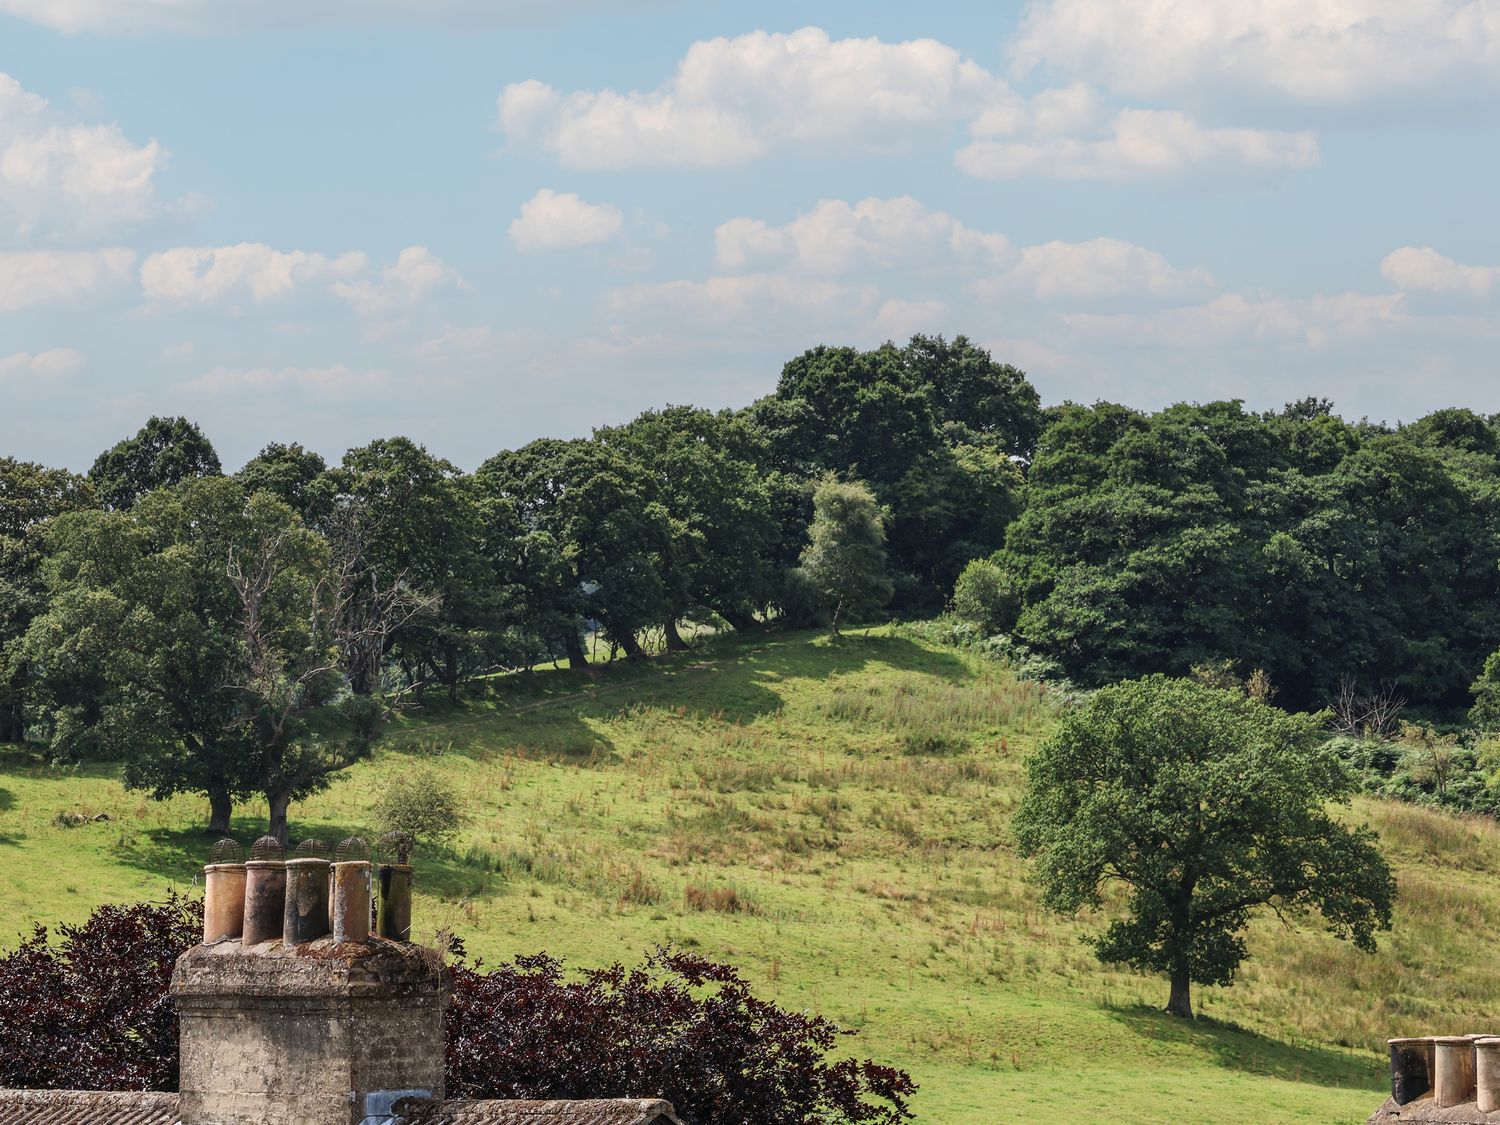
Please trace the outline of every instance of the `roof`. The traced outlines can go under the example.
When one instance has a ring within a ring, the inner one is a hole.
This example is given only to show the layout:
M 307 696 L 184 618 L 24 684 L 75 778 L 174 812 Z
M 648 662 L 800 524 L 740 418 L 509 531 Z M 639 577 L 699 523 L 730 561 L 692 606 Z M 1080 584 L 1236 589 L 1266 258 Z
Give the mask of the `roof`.
M 104 1092 L 37 1090 L 0 1090 L 0 1125 L 178 1125 L 178 1098 L 176 1094 L 144 1092 Z
M 660 1100 L 626 1099 L 547 1101 L 489 1100 L 454 1100 L 433 1104 L 427 1112 L 412 1115 L 424 1125 L 683 1125 L 668 1102 Z M 45 1090 L 0 1090 L 0 1125 L 180 1125 L 176 1093 L 115 1093 Z
M 1427 1094 L 1404 1105 L 1398 1105 L 1390 1097 L 1368 1120 L 1366 1125 L 1420 1125 L 1425 1122 L 1434 1125 L 1490 1125 L 1500 1121 L 1500 1113 L 1481 1113 L 1475 1101 L 1470 1101 L 1448 1108 L 1440 1108 L 1435 1105 L 1431 1095 Z

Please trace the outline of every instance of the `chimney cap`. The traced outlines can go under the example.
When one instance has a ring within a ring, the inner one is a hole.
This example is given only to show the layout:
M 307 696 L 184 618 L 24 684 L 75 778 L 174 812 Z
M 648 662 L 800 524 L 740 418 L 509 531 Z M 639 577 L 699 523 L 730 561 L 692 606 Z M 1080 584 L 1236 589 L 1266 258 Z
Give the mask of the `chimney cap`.
M 279 839 L 273 835 L 265 835 L 253 842 L 251 849 L 251 858 L 258 861 L 279 860 L 284 857 L 284 847 Z
M 294 850 L 294 858 L 301 859 L 326 859 L 328 855 L 328 849 L 325 842 L 316 838 L 309 838 L 301 841 Z
M 236 839 L 226 836 L 215 842 L 210 849 L 209 858 L 209 865 L 234 864 L 242 863 L 244 859 L 244 849 Z
M 370 845 L 361 837 L 354 834 L 340 841 L 335 849 L 334 862 L 369 861 L 371 854 Z

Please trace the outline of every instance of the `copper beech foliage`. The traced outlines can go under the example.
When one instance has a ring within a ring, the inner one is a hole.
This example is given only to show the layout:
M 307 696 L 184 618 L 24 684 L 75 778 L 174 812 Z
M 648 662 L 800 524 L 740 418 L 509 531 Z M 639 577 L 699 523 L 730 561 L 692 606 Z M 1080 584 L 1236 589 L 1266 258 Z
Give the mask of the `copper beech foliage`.
M 0 1087 L 114 1090 L 176 1090 L 178 1077 L 178 1033 L 176 1012 L 167 993 L 175 959 L 202 936 L 202 901 L 171 894 L 165 902 L 99 906 L 81 926 L 57 926 L 57 941 L 40 925 L 15 949 L 0 960 Z
M 569 972 L 561 961 L 543 954 L 520 957 L 490 970 L 464 960 L 462 943 L 454 942 L 453 999 L 446 1024 L 448 1093 L 454 1096 L 497 1098 L 667 1097 L 689 1124 L 750 1125 L 779 1120 L 807 1125 L 895 1125 L 912 1117 L 906 1103 L 916 1086 L 905 1072 L 869 1061 L 831 1055 L 849 1033 L 826 1019 L 786 1010 L 755 996 L 733 967 L 680 951 L 659 948 L 640 965 Z M 175 1090 L 178 1077 L 177 1019 L 167 991 L 174 963 L 201 936 L 202 901 L 172 894 L 164 902 L 99 906 L 81 926 L 58 926 L 56 941 L 42 925 L 0 962 L 0 1087 L 118 1090 Z
M 854 1035 L 823 1018 L 789 1011 L 756 996 L 734 968 L 687 952 L 659 947 L 638 967 L 612 966 L 569 974 L 562 961 L 543 954 L 519 957 L 488 972 L 460 963 L 454 970 L 454 1000 L 447 1019 L 447 1076 L 449 1096 L 520 1098 L 666 1097 L 686 1122 L 719 1125 L 763 1125 L 767 1122 L 795 1122 L 801 1125 L 894 1125 L 911 1117 L 906 1101 L 917 1088 L 908 1073 L 867 1060 L 829 1057 L 844 1037 Z

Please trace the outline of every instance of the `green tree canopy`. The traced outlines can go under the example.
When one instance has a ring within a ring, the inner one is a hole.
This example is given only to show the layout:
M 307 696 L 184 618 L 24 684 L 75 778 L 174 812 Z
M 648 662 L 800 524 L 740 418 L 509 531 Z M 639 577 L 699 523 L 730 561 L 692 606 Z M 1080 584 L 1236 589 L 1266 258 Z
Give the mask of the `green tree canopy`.
M 221 469 L 219 458 L 211 443 L 196 425 L 183 417 L 170 418 L 154 416 L 134 436 L 123 440 L 98 456 L 88 475 L 100 501 L 108 507 L 121 510 L 129 509 L 142 496 L 151 491 L 195 477 L 220 475 Z
M 671 524 L 663 559 L 665 588 L 670 605 L 665 634 L 672 648 L 684 647 L 674 625 L 698 606 L 712 610 L 737 628 L 748 627 L 773 596 L 771 553 L 776 533 L 770 495 L 756 462 L 762 451 L 759 436 L 741 417 L 683 406 L 645 412 L 627 425 L 596 430 L 596 439 L 617 450 L 650 475 Z
M 1125 914 L 1090 941 L 1101 960 L 1169 975 L 1169 1013 L 1191 1017 L 1191 983 L 1228 985 L 1248 952 L 1242 935 L 1256 907 L 1269 906 L 1287 920 L 1316 910 L 1332 934 L 1372 952 L 1377 931 L 1389 928 L 1396 884 L 1368 829 L 1347 827 L 1327 807 L 1347 804 L 1354 783 L 1326 745 L 1319 717 L 1288 714 L 1240 694 L 1196 682 L 1155 676 L 1105 687 L 1065 715 L 1056 731 L 1028 761 L 1028 785 L 1013 824 L 1021 852 L 1033 859 L 1045 904 L 1062 912 L 1103 907 L 1106 886 L 1121 883 L 1127 894 Z
M 893 585 L 887 573 L 882 516 L 873 494 L 863 482 L 841 482 L 830 474 L 819 483 L 813 497 L 814 514 L 808 533 L 808 545 L 802 554 L 800 571 L 805 582 L 823 598 L 830 611 L 830 630 L 837 637 L 843 620 L 881 608 L 890 600 Z
M 125 759 L 125 784 L 163 799 L 182 792 L 204 794 L 210 801 L 210 830 L 228 831 L 233 800 L 256 790 L 243 745 L 234 730 L 241 703 L 232 685 L 241 680 L 240 606 L 226 575 L 231 550 L 248 535 L 246 502 L 236 482 L 212 476 L 153 491 L 128 511 L 82 511 L 58 517 L 48 531 L 50 606 L 31 625 L 26 641 L 28 658 L 44 675 L 52 752 L 63 758 L 117 757 Z
M 45 556 L 44 529 L 50 520 L 64 513 L 88 508 L 95 504 L 92 489 L 85 478 L 60 469 L 52 469 L 7 457 L 0 459 L 0 742 L 21 742 L 25 737 L 32 695 L 32 670 L 20 643 L 34 618 L 45 610 L 48 595 L 42 571 Z
M 632 659 L 644 654 L 636 636 L 643 628 L 666 621 L 673 610 L 663 561 L 670 549 L 671 520 L 652 476 L 621 452 L 595 441 L 542 439 L 488 459 L 475 475 L 478 489 L 490 502 L 505 502 L 518 522 L 528 558 L 534 561 L 538 582 L 530 588 L 537 597 L 549 599 L 540 618 L 566 626 L 558 640 L 575 667 L 587 663 L 580 637 L 585 619 L 595 619 Z

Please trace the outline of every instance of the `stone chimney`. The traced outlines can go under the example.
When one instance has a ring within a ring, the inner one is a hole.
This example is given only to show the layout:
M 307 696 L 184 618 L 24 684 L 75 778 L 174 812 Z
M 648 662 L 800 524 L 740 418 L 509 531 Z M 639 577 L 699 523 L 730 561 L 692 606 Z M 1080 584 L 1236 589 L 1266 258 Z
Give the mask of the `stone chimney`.
M 178 960 L 171 985 L 181 1029 L 180 1117 L 182 1125 L 357 1125 L 369 1118 L 383 1120 L 396 1095 L 443 1098 L 444 1047 L 443 1016 L 451 985 L 437 951 L 369 933 L 368 926 L 341 925 L 339 937 L 359 936 L 359 940 L 338 940 L 329 930 L 331 919 L 370 910 L 368 861 L 340 862 L 337 878 L 331 881 L 333 901 L 310 886 L 316 864 L 308 860 L 303 876 L 288 881 L 284 914 L 295 931 L 246 946 L 240 933 L 191 948 Z M 234 915 L 215 902 L 206 904 L 216 917 Z M 219 879 L 211 891 L 235 884 Z

